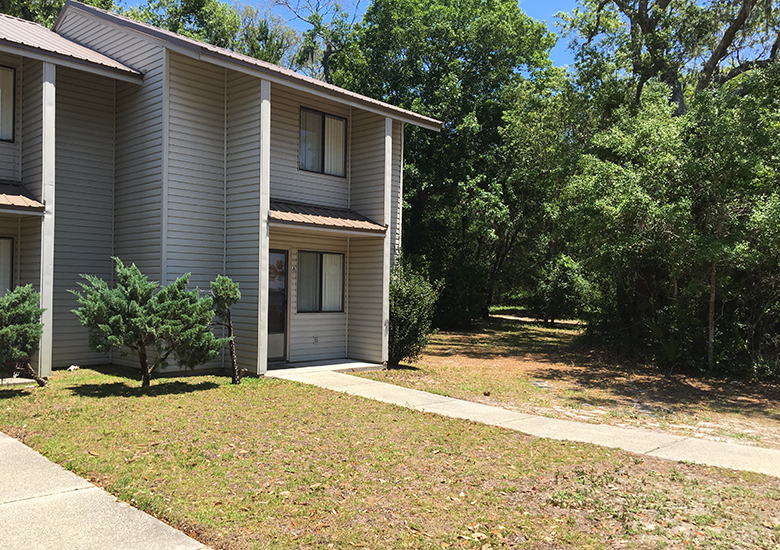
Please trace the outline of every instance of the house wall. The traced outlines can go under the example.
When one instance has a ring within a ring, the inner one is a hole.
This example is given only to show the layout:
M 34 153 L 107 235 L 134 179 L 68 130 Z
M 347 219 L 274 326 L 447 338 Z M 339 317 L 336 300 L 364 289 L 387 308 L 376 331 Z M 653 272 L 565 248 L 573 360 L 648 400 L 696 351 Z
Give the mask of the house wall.
M 325 359 L 344 358 L 347 352 L 347 311 L 349 310 L 351 281 L 345 274 L 345 312 L 297 313 L 297 258 L 298 250 L 341 253 L 345 255 L 345 272 L 350 264 L 350 257 L 347 238 L 328 236 L 322 233 L 302 231 L 284 231 L 272 227 L 270 235 L 270 249 L 288 250 L 288 299 L 289 305 L 288 336 L 289 362 L 295 362 Z
M 187 272 L 191 272 L 190 285 L 207 291 L 211 281 L 224 272 L 225 234 L 225 69 L 171 53 L 169 60 L 170 71 L 168 184 L 167 199 L 168 217 L 165 238 L 167 242 L 166 285 Z
M 350 107 L 280 86 L 273 85 L 272 89 L 270 194 L 272 199 L 280 199 L 332 207 L 349 208 L 350 129 Z M 300 116 L 301 106 L 329 114 L 347 118 L 348 145 L 347 150 L 347 178 L 314 173 L 298 169 L 298 151 Z
M 15 88 L 15 129 L 14 141 L 10 142 L 6 141 L 0 141 L 0 179 L 5 179 L 17 181 L 20 180 L 20 169 L 21 147 L 22 125 L 20 122 L 22 113 L 21 101 L 22 95 L 22 83 L 24 79 L 22 61 L 18 56 L 11 55 L 2 53 L 0 56 L 0 66 L 15 69 L 16 73 Z
M 349 289 L 349 317 L 347 351 L 347 356 L 352 359 L 380 363 L 385 360 L 382 353 L 383 317 L 383 276 L 384 238 L 363 238 L 361 239 L 351 239 L 349 244 L 350 258 L 348 271 Z
M 353 116 L 353 124 L 352 167 L 350 197 L 351 208 L 376 222 L 381 224 L 385 223 L 384 216 L 384 146 L 385 118 L 367 112 L 356 112 Z
M 56 200 L 54 260 L 53 329 L 53 367 L 64 367 L 73 364 L 95 364 L 108 361 L 108 355 L 91 352 L 88 346 L 88 333 L 71 311 L 79 305 L 69 290 L 78 288 L 77 283 L 82 281 L 79 274 L 91 274 L 106 280 L 112 280 L 114 165 L 114 80 L 58 66 L 56 85 Z
M 246 75 L 230 71 L 227 76 L 228 80 L 227 109 L 226 222 L 225 274 L 239 284 L 241 299 L 232 309 L 231 313 L 234 323 L 234 333 L 239 365 L 253 372 L 257 365 L 258 343 L 258 322 L 260 185 L 260 123 L 261 119 L 260 80 Z
M 21 114 L 16 126 L 21 129 L 20 147 L 21 155 L 20 163 L 21 173 L 21 181 L 36 198 L 41 199 L 42 195 L 42 132 L 43 128 L 42 115 L 43 99 L 42 92 L 43 62 L 25 58 L 22 65 L 22 70 L 17 75 L 17 83 L 22 87 L 21 101 L 17 102 L 21 108 Z M 19 284 L 32 284 L 36 291 L 40 291 L 41 225 L 43 220 L 38 216 L 26 216 L 21 219 L 21 231 L 19 247 Z
M 114 253 L 127 263 L 135 263 L 151 280 L 161 280 L 162 236 L 163 129 L 164 111 L 163 91 L 166 77 L 165 50 L 154 42 L 122 27 L 86 16 L 77 9 L 69 9 L 57 28 L 59 34 L 98 51 L 144 73 L 143 85 L 120 82 L 116 84 L 116 145 Z

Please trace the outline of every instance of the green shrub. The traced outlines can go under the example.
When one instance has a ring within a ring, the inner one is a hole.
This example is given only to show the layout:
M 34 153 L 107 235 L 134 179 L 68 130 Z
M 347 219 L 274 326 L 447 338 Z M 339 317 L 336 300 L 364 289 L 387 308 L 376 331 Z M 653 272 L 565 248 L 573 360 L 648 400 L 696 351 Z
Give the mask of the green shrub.
M 429 337 L 433 334 L 432 321 L 435 307 L 440 291 L 440 284 L 433 285 L 422 275 L 403 265 L 398 261 L 391 272 L 390 281 L 390 321 L 388 366 L 396 366 L 403 360 L 413 360 L 418 357 L 429 341 Z
M 29 358 L 38 351 L 43 330 L 43 325 L 40 321 L 44 309 L 39 306 L 40 300 L 40 294 L 34 291 L 32 285 L 16 287 L 0 297 L 0 367 L 7 363 L 14 364 L 16 369 L 24 375 L 33 379 L 41 386 L 46 386 L 46 381 L 38 376 L 30 365 Z
M 189 273 L 158 291 L 159 283 L 149 280 L 135 265 L 127 266 L 115 257 L 117 288 L 109 288 L 105 281 L 91 275 L 81 275 L 88 283 L 78 283 L 83 292 L 73 291 L 81 307 L 73 311 L 84 326 L 88 328 L 90 349 L 100 352 L 128 349 L 137 354 L 141 369 L 142 387 L 149 387 L 152 372 L 165 366 L 170 355 L 174 355 L 180 364 L 190 368 L 216 358 L 229 339 L 215 337 L 209 325 L 214 316 L 212 297 L 200 297 L 197 290 L 187 291 Z

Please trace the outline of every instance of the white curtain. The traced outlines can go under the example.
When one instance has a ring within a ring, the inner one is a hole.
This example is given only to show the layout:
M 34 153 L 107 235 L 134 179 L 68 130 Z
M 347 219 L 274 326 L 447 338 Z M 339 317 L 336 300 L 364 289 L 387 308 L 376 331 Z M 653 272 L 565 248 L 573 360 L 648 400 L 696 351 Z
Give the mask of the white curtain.
M 345 176 L 345 153 L 346 125 L 343 119 L 325 116 L 325 146 L 324 173 L 339 176 Z
M 343 268 L 343 256 L 340 254 L 330 254 L 324 253 L 322 271 L 323 278 L 322 291 L 322 311 L 342 311 Z
M 318 172 L 322 172 L 322 115 L 318 113 L 305 110 L 301 110 L 299 154 L 299 165 L 300 169 Z
M 313 311 L 318 311 L 320 302 L 320 255 L 315 252 L 301 252 L 298 253 L 298 276 L 297 280 L 298 290 L 298 299 L 297 310 L 302 312 Z
M 14 137 L 13 133 L 14 127 L 14 70 L 0 67 L 0 139 L 5 140 L 12 140 Z

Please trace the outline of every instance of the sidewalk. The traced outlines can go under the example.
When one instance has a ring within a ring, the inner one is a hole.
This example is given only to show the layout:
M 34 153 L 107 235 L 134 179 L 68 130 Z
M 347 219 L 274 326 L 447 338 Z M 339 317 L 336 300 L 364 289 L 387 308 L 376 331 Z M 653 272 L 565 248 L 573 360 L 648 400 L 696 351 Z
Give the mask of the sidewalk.
M 83 479 L 57 465 L 18 441 L 0 432 L 0 518 L 0 548 L 7 550 L 106 550 L 209 550 L 205 546 L 162 522 L 122 502 Z
M 635 453 L 677 461 L 685 461 L 720 467 L 761 473 L 780 477 L 780 450 L 704 440 L 642 430 L 576 422 L 530 415 L 370 380 L 324 369 L 287 369 L 267 372 L 267 376 L 310 384 L 329 389 L 449 417 L 465 419 L 519 431 L 533 436 L 589 443 L 620 449 Z

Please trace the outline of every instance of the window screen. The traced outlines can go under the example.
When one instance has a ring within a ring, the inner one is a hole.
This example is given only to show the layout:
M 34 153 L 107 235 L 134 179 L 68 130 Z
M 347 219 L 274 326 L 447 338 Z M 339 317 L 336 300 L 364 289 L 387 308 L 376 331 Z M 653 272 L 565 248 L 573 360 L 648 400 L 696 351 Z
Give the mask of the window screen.
M 297 308 L 298 312 L 312 312 L 343 311 L 344 259 L 342 254 L 299 251 L 298 256 L 298 301 Z
M 14 139 L 14 98 L 15 92 L 14 88 L 15 78 L 15 72 L 13 69 L 0 67 L 0 140 L 10 141 Z
M 343 177 L 346 175 L 346 119 L 302 108 L 300 120 L 299 169 Z

